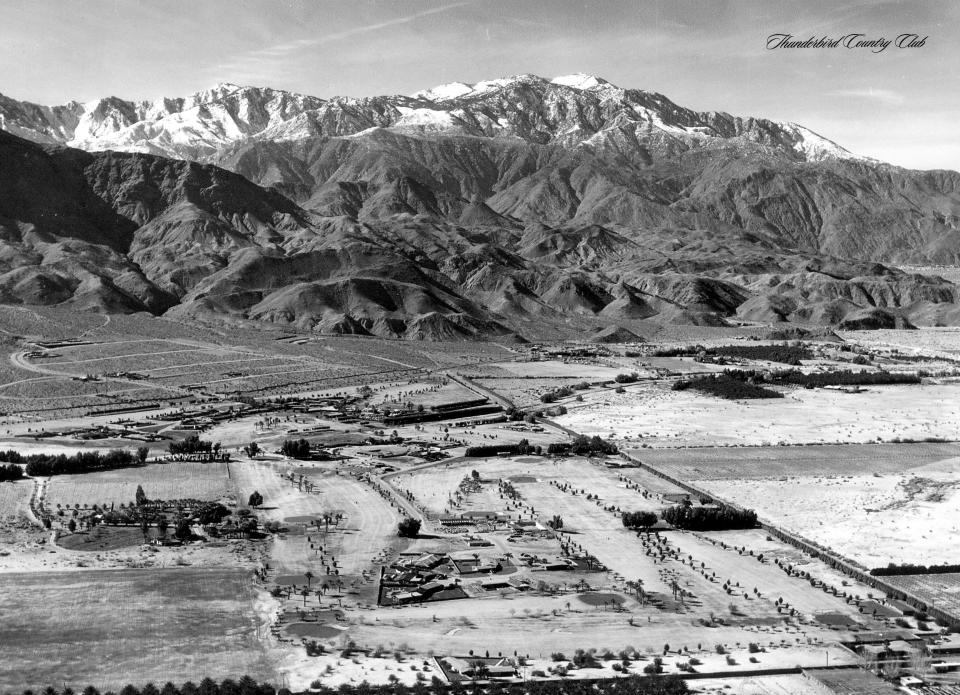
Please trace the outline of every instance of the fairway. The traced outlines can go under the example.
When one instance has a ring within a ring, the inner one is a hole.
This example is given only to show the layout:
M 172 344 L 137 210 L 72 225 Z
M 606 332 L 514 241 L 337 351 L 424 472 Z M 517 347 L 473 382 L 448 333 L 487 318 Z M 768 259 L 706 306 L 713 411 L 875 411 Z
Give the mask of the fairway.
M 88 684 L 116 690 L 128 682 L 198 681 L 206 675 L 218 679 L 248 674 L 258 679 L 275 679 L 258 639 L 250 572 L 239 570 L 170 569 L 97 571 L 73 573 L 0 574 L 0 644 L 4 645 L 4 658 L 0 663 L 0 689 L 13 692 L 66 683 L 78 691 Z

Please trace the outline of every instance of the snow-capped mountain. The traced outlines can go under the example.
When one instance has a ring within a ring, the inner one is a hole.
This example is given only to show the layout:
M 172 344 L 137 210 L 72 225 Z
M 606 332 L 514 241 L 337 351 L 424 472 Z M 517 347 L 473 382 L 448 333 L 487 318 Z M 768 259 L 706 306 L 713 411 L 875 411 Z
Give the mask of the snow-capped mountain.
M 960 286 L 938 277 L 914 275 L 895 266 L 960 264 L 960 172 L 914 172 L 858 157 L 800 125 L 687 109 L 656 93 L 619 87 L 595 76 L 576 74 L 546 79 L 526 74 L 471 84 L 456 82 L 406 96 L 322 99 L 275 90 L 223 85 L 184 98 L 134 102 L 113 98 L 47 107 L 0 98 L 0 160 L 0 303 L 61 304 L 108 312 L 148 311 L 204 320 L 271 322 L 307 330 L 423 339 L 575 335 L 613 326 L 643 334 L 650 322 L 721 325 L 738 321 L 854 326 L 960 325 Z
M 0 95 L 0 127 L 21 137 L 43 143 L 58 143 L 89 151 L 109 150 L 153 153 L 184 159 L 205 159 L 226 145 L 262 131 L 322 105 L 324 101 L 314 97 L 268 88 L 244 87 L 225 83 L 183 98 L 165 98 L 136 102 L 110 97 L 84 103 L 70 102 L 62 106 L 49 107 L 13 100 Z
M 840 146 L 802 126 L 757 118 L 741 118 L 718 112 L 698 112 L 678 106 L 660 93 L 620 88 L 594 75 L 575 74 L 546 79 L 531 74 L 471 83 L 454 82 L 406 96 L 320 98 L 273 89 L 222 84 L 183 98 L 168 98 L 136 102 L 110 97 L 86 103 L 73 102 L 52 107 L 20 102 L 0 95 L 0 128 L 35 142 L 63 144 L 88 151 L 110 150 L 153 153 L 176 158 L 215 162 L 224 148 L 247 139 L 286 141 L 318 136 L 341 137 L 356 135 L 375 127 L 410 133 L 462 135 L 492 138 L 518 138 L 541 144 L 552 141 L 570 145 L 602 145 L 612 134 L 629 132 L 639 139 L 658 141 L 657 147 L 709 145 L 738 138 L 775 149 L 799 161 L 858 158 Z

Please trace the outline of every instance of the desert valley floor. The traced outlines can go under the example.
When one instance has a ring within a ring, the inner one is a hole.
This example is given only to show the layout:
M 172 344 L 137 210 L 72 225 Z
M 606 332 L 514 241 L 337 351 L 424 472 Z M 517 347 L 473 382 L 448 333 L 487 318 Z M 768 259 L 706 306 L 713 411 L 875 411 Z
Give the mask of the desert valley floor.
M 960 516 L 960 329 L 856 331 L 781 337 L 762 327 L 674 330 L 646 343 L 423 343 L 240 329 L 200 329 L 164 319 L 3 308 L 0 397 L 0 458 L 28 473 L 0 485 L 0 692 L 38 691 L 51 683 L 118 691 L 127 683 L 254 677 L 295 691 L 343 684 L 576 680 L 656 673 L 681 675 L 697 691 L 769 694 L 842 691 L 844 678 L 922 675 L 930 692 L 956 692 L 955 656 L 960 650 L 960 567 L 953 568 Z M 714 519 L 752 513 L 756 521 L 711 528 Z M 132 453 L 122 466 L 106 463 L 117 449 Z

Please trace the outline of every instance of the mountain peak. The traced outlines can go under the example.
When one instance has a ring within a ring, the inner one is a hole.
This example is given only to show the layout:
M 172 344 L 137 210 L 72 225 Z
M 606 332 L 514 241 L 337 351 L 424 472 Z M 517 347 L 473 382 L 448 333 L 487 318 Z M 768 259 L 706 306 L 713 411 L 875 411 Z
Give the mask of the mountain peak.
M 595 75 L 583 73 L 572 74 L 554 77 L 551 81 L 552 84 L 566 86 L 582 90 L 589 90 L 601 86 L 610 84 L 608 81 Z

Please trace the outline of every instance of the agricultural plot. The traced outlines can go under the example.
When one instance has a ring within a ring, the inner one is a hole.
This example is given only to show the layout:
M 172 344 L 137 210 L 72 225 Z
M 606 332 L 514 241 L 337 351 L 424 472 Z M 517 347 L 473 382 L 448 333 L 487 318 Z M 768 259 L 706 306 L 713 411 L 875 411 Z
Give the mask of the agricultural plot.
M 512 402 L 516 406 L 521 408 L 538 407 L 549 407 L 540 400 L 542 394 L 565 387 L 571 387 L 584 383 L 584 379 L 572 377 L 547 377 L 525 378 L 514 376 L 499 378 L 493 378 L 487 377 L 475 379 L 477 384 L 493 391 Z M 572 397 L 565 400 L 574 400 Z
M 954 615 L 960 614 L 960 573 L 946 573 L 944 574 L 898 575 L 884 577 L 885 581 L 912 593 L 924 599 L 928 605 L 950 612 Z
M 148 499 L 188 499 L 215 500 L 236 495 L 236 488 L 227 468 L 232 464 L 218 462 L 214 463 L 183 463 L 149 464 L 145 466 L 74 475 L 53 476 L 49 482 L 45 502 L 48 509 L 56 509 L 58 504 L 71 507 L 77 504 L 82 506 L 130 504 L 134 499 L 137 486 L 141 484 Z
M 811 476 L 893 474 L 905 473 L 913 469 L 945 462 L 960 455 L 960 444 L 920 442 L 908 444 L 875 444 L 819 445 L 783 447 L 698 447 L 663 449 L 634 449 L 629 452 L 642 461 L 681 479 L 716 480 L 735 480 L 789 476 Z
M 220 679 L 246 673 L 258 679 L 273 679 L 277 676 L 257 638 L 258 624 L 250 573 L 242 570 L 153 569 L 11 574 L 0 574 L 0 644 L 4 645 L 5 658 L 0 663 L 0 689 L 18 692 L 28 687 L 38 690 L 48 685 L 67 683 L 78 691 L 88 684 L 116 691 L 127 683 L 197 680 L 199 673 Z
M 732 401 L 688 391 L 672 391 L 669 382 L 647 382 L 627 387 L 622 395 L 608 390 L 583 394 L 584 402 L 562 401 L 570 412 L 554 419 L 560 424 L 588 435 L 614 435 L 622 441 L 638 441 L 649 446 L 719 446 L 835 443 L 850 444 L 882 441 L 922 441 L 933 438 L 953 439 L 960 430 L 960 384 L 950 383 L 895 386 L 871 386 L 855 394 L 835 389 L 776 388 L 785 394 L 784 398 L 755 401 Z
M 624 372 L 626 368 L 598 364 L 594 360 L 584 361 L 543 360 L 541 361 L 525 361 L 497 363 L 495 366 L 517 377 L 530 378 L 570 378 L 591 381 L 612 381 L 617 375 Z
M 43 534 L 43 530 L 29 519 L 29 503 L 34 487 L 34 480 L 20 480 L 20 481 L 0 483 L 0 551 L 6 552 L 9 547 L 28 539 L 35 539 Z M 0 568 L 6 564 L 3 557 L 0 557 Z
M 406 383 L 374 385 L 373 389 L 374 393 L 371 402 L 376 405 L 402 405 L 406 404 L 421 405 L 426 408 L 476 400 L 480 397 L 477 393 L 455 382 L 449 382 L 445 384 L 437 382 Z
M 27 479 L 0 483 L 0 521 L 6 520 L 20 516 L 26 513 L 30 495 L 34 485 L 33 481 Z

